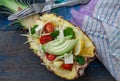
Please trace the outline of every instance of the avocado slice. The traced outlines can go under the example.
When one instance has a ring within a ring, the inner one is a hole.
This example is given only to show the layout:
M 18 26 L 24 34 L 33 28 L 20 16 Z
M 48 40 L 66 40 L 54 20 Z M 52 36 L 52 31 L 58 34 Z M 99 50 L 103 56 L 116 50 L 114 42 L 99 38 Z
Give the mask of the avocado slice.
M 59 40 L 58 42 L 58 44 L 55 40 L 48 43 L 43 45 L 43 48 L 45 52 L 52 54 L 58 55 L 62 55 L 72 50 L 76 44 L 77 43 L 77 39 L 68 40 L 67 38 L 67 41 L 65 37 L 64 39 Z M 62 40 L 62 42 L 60 41 Z M 55 44 L 54 42 L 55 41 Z
M 62 39 L 57 39 L 52 41 L 47 44 L 50 46 L 58 46 L 65 42 L 65 40 L 70 40 L 72 37 L 72 35 L 68 35 L 70 36 L 67 36 Z

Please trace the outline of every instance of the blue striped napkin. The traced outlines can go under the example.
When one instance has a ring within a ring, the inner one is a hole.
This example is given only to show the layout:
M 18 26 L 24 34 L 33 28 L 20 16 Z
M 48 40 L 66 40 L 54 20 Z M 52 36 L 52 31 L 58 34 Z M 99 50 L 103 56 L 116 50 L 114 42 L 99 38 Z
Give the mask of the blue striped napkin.
M 76 25 L 80 26 L 82 29 L 82 30 L 86 32 L 89 37 L 93 40 L 96 46 L 97 54 L 98 59 L 101 61 L 111 74 L 117 81 L 120 81 L 120 0 L 91 0 L 89 4 L 80 6 L 80 9 L 78 10 L 76 10 L 72 8 L 71 11 L 70 10 L 72 16 L 70 21 Z

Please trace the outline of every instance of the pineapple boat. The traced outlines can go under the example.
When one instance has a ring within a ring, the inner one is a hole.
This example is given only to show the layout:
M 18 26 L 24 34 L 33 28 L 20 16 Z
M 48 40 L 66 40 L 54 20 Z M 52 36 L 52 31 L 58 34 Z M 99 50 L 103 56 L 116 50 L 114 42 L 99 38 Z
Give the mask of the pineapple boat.
M 30 44 L 30 47 L 36 55 L 40 57 L 40 58 L 43 62 L 42 64 L 46 65 L 47 69 L 55 73 L 56 75 L 66 79 L 71 80 L 83 75 L 85 69 L 91 60 L 95 55 L 95 47 L 94 45 L 88 36 L 84 34 L 82 30 L 78 27 L 76 27 L 72 24 L 65 20 L 60 17 L 59 17 L 54 14 L 44 14 L 40 16 L 39 14 L 36 14 L 23 19 L 19 21 L 17 26 L 22 25 L 24 28 L 29 30 L 29 33 L 24 35 L 25 37 L 26 35 L 28 40 L 29 41 L 25 42 Z M 10 14 L 15 13 L 23 9 L 27 8 L 30 4 L 29 0 L 0 0 L 0 8 L 4 9 L 0 11 L 0 13 Z M 31 0 L 33 1 L 32 3 L 37 0 Z
M 44 14 L 38 18 L 34 20 L 34 24 L 32 28 L 29 27 L 29 33 L 26 35 L 29 43 L 30 45 L 30 47 L 36 55 L 40 57 L 40 58 L 43 62 L 42 64 L 46 65 L 47 69 L 53 72 L 57 75 L 61 77 L 66 79 L 71 80 L 83 75 L 84 73 L 84 69 L 86 68 L 90 61 L 90 59 L 94 57 L 95 55 L 95 47 L 91 40 L 85 35 L 79 27 L 76 27 L 67 21 L 59 17 L 54 14 Z

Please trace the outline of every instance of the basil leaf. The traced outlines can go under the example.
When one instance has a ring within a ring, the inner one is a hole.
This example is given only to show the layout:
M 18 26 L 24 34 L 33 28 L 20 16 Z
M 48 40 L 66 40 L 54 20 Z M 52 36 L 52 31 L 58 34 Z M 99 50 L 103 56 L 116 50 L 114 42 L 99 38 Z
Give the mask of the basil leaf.
M 85 60 L 84 57 L 80 56 L 76 56 L 76 63 L 77 61 L 80 65 L 84 65 L 85 64 Z
M 64 36 L 72 35 L 72 38 L 75 38 L 75 34 L 72 28 L 68 27 L 65 29 L 64 30 Z
M 34 25 L 31 29 L 31 34 L 34 34 L 35 33 L 35 29 L 39 26 L 38 25 Z
M 53 39 L 57 38 L 57 37 L 59 34 L 59 30 L 57 30 L 53 32 L 49 35 L 51 35 Z

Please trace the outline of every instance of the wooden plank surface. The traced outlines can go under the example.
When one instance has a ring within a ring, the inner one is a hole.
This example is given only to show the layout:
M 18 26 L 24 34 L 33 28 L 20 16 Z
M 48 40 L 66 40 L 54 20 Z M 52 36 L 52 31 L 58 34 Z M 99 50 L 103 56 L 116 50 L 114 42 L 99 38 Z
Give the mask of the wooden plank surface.
M 41 65 L 41 62 L 38 57 L 33 54 L 32 50 L 29 49 L 29 45 L 27 44 L 24 45 L 23 43 L 26 41 L 26 38 L 19 35 L 23 33 L 22 32 L 14 31 L 0 31 L 0 81 L 66 81 L 65 79 L 61 79 L 61 78 L 55 75 L 51 72 L 47 70 L 45 66 Z M 85 75 L 80 78 L 72 81 L 116 81 L 113 78 L 100 62 L 96 59 L 91 63 L 90 63 L 89 67 L 85 70 Z

